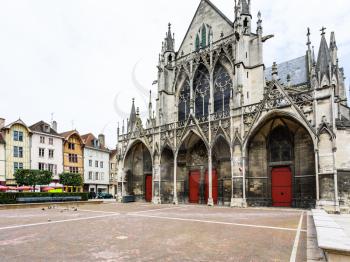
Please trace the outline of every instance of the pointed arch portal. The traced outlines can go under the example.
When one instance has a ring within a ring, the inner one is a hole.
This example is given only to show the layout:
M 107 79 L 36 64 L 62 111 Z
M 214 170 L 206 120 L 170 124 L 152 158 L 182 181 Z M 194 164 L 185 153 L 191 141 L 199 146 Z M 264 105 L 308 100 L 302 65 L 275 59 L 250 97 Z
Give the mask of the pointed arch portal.
M 229 205 L 231 200 L 232 192 L 232 187 L 231 164 L 231 160 L 230 145 L 224 137 L 221 135 L 217 137 L 217 138 L 212 149 L 212 154 L 213 170 L 216 172 L 213 172 L 213 197 L 215 203 L 215 190 L 217 191 L 217 199 L 218 204 L 223 205 Z M 218 186 L 215 188 L 215 183 Z
M 177 177 L 176 184 L 178 201 L 182 203 L 198 203 L 205 204 L 207 201 L 205 191 L 206 191 L 205 184 L 205 175 L 208 169 L 208 148 L 202 138 L 198 135 L 191 131 L 186 137 L 183 141 L 178 151 L 177 156 L 176 168 L 177 172 Z
M 316 181 L 315 162 L 314 143 L 308 131 L 299 123 L 296 120 L 283 116 L 268 119 L 251 138 L 248 144 L 248 162 L 246 179 L 247 187 L 247 198 L 250 205 L 271 206 L 280 206 L 308 208 L 315 206 L 316 196 Z
M 126 184 L 125 190 L 127 194 L 135 197 L 135 200 L 143 200 L 148 202 L 152 202 L 152 159 L 151 154 L 145 144 L 140 141 L 136 141 L 129 149 L 124 160 L 124 168 Z

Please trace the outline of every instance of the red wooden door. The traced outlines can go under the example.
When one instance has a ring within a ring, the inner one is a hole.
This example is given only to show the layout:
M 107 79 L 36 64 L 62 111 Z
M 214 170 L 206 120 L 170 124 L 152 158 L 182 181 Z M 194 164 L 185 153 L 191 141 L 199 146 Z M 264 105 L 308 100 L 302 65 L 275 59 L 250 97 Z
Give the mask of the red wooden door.
M 145 199 L 147 202 L 151 202 L 152 200 L 152 177 L 151 175 L 147 175 L 146 177 L 145 194 Z
M 191 171 L 189 175 L 189 202 L 192 203 L 198 203 L 199 201 L 199 194 L 200 176 L 200 172 L 198 171 Z
M 214 203 L 215 204 L 217 204 L 218 196 L 218 178 L 217 173 L 215 169 L 213 169 L 212 172 L 212 195 Z M 209 196 L 209 178 L 208 171 L 206 171 L 205 178 L 205 200 L 207 203 Z
M 292 203 L 292 176 L 291 171 L 289 167 L 282 167 L 280 168 L 273 168 L 272 173 L 272 196 L 273 206 L 278 207 L 291 207 Z

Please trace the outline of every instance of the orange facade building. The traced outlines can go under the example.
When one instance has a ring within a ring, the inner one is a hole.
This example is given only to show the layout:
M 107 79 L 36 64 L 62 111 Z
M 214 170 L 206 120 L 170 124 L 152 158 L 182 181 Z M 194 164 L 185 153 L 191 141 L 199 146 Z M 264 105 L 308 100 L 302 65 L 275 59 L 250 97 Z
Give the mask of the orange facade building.
M 72 131 L 65 132 L 59 135 L 63 137 L 64 137 L 63 152 L 63 169 L 65 173 L 77 173 L 83 176 L 84 172 L 84 152 L 83 154 L 84 147 L 84 143 L 79 134 L 76 130 L 72 130 Z M 81 187 L 78 191 L 82 191 Z

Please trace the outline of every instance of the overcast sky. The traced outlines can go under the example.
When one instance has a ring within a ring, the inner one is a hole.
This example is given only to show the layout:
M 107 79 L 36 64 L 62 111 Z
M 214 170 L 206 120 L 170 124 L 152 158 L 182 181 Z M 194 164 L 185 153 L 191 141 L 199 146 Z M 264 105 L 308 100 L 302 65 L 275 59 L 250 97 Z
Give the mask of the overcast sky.
M 6 118 L 7 124 L 21 117 L 29 126 L 41 120 L 50 122 L 52 112 L 61 132 L 75 128 L 82 134 L 91 132 L 97 135 L 102 132 L 106 134 L 107 145 L 114 147 L 116 143 L 117 121 L 121 122 L 129 114 L 132 96 L 136 98 L 136 103 L 142 111 L 147 108 L 148 98 L 147 90 L 152 89 L 155 98 L 156 87 L 151 85 L 157 76 L 156 65 L 168 22 L 172 23 L 178 48 L 200 1 L 196 0 L 34 0 L 0 0 L 0 117 Z M 256 25 L 256 13 L 261 9 L 263 20 L 264 34 L 275 34 L 274 38 L 268 41 L 265 47 L 265 65 L 270 66 L 273 61 L 280 62 L 304 55 L 306 48 L 306 28 L 310 26 L 312 34 L 312 43 L 318 52 L 321 26 L 326 26 L 327 40 L 331 31 L 335 31 L 338 45 L 340 62 L 345 68 L 346 76 L 350 77 L 350 0 L 326 0 L 252 0 L 254 25 Z M 212 0 L 231 20 L 234 14 L 234 0 Z

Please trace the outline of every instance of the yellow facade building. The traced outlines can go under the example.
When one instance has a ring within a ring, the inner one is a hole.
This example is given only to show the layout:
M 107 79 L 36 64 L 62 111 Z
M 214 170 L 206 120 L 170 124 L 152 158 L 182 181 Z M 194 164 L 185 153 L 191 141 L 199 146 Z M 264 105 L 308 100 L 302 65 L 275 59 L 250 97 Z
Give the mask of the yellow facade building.
M 72 131 L 65 132 L 60 134 L 60 136 L 64 137 L 63 152 L 63 169 L 65 173 L 77 173 L 81 175 L 83 178 L 84 170 L 84 161 L 83 157 L 84 143 L 79 134 L 76 130 L 72 130 Z M 82 188 L 79 188 L 78 191 L 82 191 Z
M 6 156 L 5 173 L 6 185 L 16 185 L 14 174 L 17 169 L 30 169 L 30 142 L 31 132 L 25 123 L 20 119 L 4 127 L 0 130 L 5 141 L 5 158 Z

